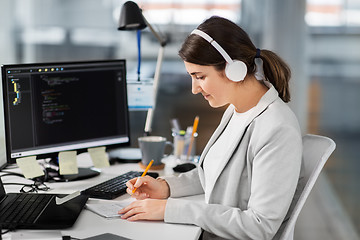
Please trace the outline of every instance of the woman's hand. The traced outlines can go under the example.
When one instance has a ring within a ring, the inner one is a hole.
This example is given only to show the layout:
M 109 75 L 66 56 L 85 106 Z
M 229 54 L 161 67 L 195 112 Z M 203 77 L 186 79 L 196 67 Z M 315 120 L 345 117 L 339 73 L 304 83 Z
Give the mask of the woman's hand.
M 127 193 L 128 193 L 138 200 L 147 199 L 145 198 L 161 199 L 165 199 L 169 197 L 170 195 L 170 189 L 167 183 L 164 179 L 159 178 L 155 179 L 149 176 L 145 176 L 143 177 L 135 178 L 130 180 L 126 183 L 127 189 Z M 136 186 L 137 190 L 133 193 L 133 191 Z
M 119 210 L 118 214 L 124 214 L 120 217 L 129 221 L 146 220 L 163 220 L 164 218 L 165 209 L 167 201 L 168 200 L 152 199 L 147 199 L 143 200 L 140 200 L 132 202 L 131 204 L 124 208 L 120 210 Z

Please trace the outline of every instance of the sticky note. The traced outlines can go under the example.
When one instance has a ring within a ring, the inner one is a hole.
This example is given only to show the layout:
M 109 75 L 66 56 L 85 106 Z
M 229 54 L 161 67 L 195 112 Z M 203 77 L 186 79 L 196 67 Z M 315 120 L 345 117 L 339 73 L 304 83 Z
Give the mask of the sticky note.
M 65 152 L 60 152 L 59 155 L 59 170 L 61 175 L 65 175 L 76 174 L 78 173 L 77 159 L 77 155 L 76 151 L 67 151 Z
M 107 154 L 106 153 L 106 148 L 104 147 L 99 147 L 95 148 L 89 148 L 88 151 L 92 160 L 94 167 L 99 168 L 108 167 L 110 166 Z
M 17 164 L 20 169 L 25 177 L 26 178 L 30 179 L 36 177 L 45 175 L 44 174 L 44 173 L 38 162 L 36 160 L 36 156 L 31 156 L 29 157 L 25 157 L 16 159 Z

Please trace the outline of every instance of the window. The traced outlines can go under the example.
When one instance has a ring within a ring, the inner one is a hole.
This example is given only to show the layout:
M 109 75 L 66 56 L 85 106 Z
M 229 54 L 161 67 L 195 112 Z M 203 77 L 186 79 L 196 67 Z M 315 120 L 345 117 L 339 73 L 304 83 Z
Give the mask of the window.
M 225 17 L 235 22 L 239 22 L 240 18 L 240 6 L 241 0 L 199 0 L 195 1 L 191 0 L 145 0 L 136 2 L 144 11 L 144 15 L 148 18 L 155 24 L 168 24 L 170 23 L 178 25 L 197 25 L 205 19 L 213 15 L 217 15 Z
M 305 18 L 306 21 L 309 26 L 360 26 L 360 0 L 307 0 L 307 10 Z

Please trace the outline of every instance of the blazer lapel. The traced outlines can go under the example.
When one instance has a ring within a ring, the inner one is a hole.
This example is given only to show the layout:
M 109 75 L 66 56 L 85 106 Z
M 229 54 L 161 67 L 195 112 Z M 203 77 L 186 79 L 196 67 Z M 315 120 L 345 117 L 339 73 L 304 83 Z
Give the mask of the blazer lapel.
M 226 110 L 224 113 L 219 125 L 218 126 L 212 135 L 201 154 L 199 162 L 199 173 L 200 181 L 203 187 L 204 190 L 206 185 L 205 180 L 203 168 L 202 164 L 203 164 L 204 159 L 210 148 L 220 135 L 229 121 L 231 119 L 234 108 L 233 104 L 232 106 L 231 104 Z
M 222 161 L 214 177 L 210 179 L 205 183 L 203 168 L 203 163 L 204 159 L 210 148 L 224 130 L 232 116 L 235 106 L 231 105 L 227 108 L 221 121 L 219 125 L 210 139 L 208 143 L 204 149 L 201 155 L 199 163 L 200 166 L 199 171 L 200 179 L 203 187 L 205 190 L 205 184 L 210 184 L 209 189 L 213 189 L 217 180 L 224 169 L 228 163 L 234 153 L 235 149 L 241 144 L 241 140 L 243 137 L 245 130 L 254 119 L 259 115 L 273 102 L 278 98 L 278 94 L 274 87 L 269 82 L 265 82 L 269 89 L 254 108 L 252 112 L 248 118 L 246 122 L 245 127 L 239 131 L 237 137 L 237 141 L 233 142 L 229 147 L 223 159 L 219 160 Z M 205 199 L 207 203 L 210 199 Z M 209 197 L 212 194 L 208 194 Z

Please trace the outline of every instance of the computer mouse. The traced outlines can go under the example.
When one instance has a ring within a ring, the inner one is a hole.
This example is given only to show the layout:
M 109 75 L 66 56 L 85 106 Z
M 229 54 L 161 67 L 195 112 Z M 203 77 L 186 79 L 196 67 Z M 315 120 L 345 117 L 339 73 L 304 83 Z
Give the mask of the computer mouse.
M 191 170 L 197 167 L 196 166 L 196 165 L 192 163 L 182 163 L 184 164 L 180 164 L 174 167 L 173 170 L 176 172 L 186 172 Z

